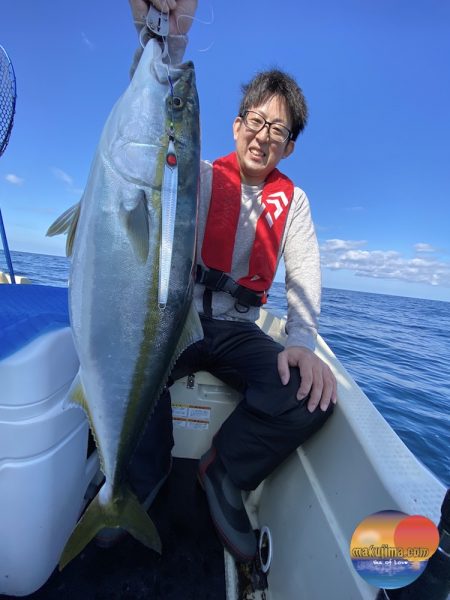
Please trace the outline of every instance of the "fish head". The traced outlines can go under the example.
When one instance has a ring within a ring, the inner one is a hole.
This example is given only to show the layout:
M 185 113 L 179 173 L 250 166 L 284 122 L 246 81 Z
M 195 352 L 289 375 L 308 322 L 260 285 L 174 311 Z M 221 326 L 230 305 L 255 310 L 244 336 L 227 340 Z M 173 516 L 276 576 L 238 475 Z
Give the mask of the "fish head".
M 199 145 L 199 101 L 196 86 L 196 81 L 194 68 L 192 62 L 186 62 L 182 67 L 182 71 L 176 80 L 173 86 L 173 93 L 169 93 L 166 99 L 166 114 L 169 132 L 173 133 L 173 137 L 182 149 L 186 147 L 191 148 Z
M 177 153 L 191 152 L 193 148 L 199 148 L 199 104 L 193 62 L 169 67 L 154 59 L 159 51 L 157 46 L 149 56 L 154 58 L 148 64 L 147 47 L 129 87 L 117 104 L 106 127 L 106 136 L 103 144 L 104 156 L 118 176 L 133 187 L 129 191 L 133 197 L 138 188 L 142 190 L 161 189 L 162 171 L 171 135 L 174 139 Z M 192 158 L 198 163 L 199 155 L 189 158 L 192 165 Z M 132 208 L 135 203 L 131 197 L 128 208 Z
M 200 135 L 199 112 L 199 101 L 196 86 L 195 70 L 191 61 L 179 66 L 181 73 L 173 73 L 176 75 L 173 86 L 173 92 L 169 93 L 165 102 L 165 107 L 168 131 L 173 140 L 178 170 L 178 187 L 179 197 L 182 198 L 185 191 L 187 196 L 192 196 L 192 191 L 198 184 L 200 160 Z M 167 156 L 168 165 L 171 157 Z

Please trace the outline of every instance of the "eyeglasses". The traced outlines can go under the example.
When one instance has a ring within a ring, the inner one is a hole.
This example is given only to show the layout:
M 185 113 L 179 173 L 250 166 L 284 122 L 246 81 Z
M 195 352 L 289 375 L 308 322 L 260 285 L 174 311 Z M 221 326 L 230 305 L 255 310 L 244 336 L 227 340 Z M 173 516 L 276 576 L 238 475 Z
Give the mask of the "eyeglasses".
M 260 132 L 267 124 L 268 127 L 269 137 L 272 142 L 279 143 L 283 143 L 290 139 L 292 135 L 291 131 L 286 127 L 280 123 L 274 122 L 276 123 L 270 122 L 265 119 L 258 113 L 252 110 L 248 110 L 240 115 L 244 122 L 247 128 L 256 133 Z

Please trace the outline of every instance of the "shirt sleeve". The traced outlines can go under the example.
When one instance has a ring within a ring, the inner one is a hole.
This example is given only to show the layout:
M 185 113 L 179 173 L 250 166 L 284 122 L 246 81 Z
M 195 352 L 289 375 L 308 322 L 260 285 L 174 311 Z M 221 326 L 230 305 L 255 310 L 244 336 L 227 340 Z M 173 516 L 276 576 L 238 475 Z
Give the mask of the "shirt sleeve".
M 321 296 L 321 276 L 319 248 L 312 220 L 308 198 L 302 190 L 295 188 L 292 211 L 293 209 L 293 216 L 288 225 L 288 229 L 286 233 L 284 250 L 283 254 L 284 258 L 286 275 L 285 279 L 288 308 L 286 331 L 288 335 L 286 347 L 295 346 L 303 346 L 314 351 L 317 335 Z

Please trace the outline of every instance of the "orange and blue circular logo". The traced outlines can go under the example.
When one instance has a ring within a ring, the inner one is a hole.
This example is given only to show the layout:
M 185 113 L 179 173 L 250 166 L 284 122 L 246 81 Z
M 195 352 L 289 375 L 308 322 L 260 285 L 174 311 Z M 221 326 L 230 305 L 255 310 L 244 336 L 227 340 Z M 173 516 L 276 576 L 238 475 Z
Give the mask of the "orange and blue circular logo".
M 353 534 L 350 545 L 350 555 L 354 567 L 360 576 L 368 583 L 378 588 L 393 589 L 403 587 L 415 581 L 421 574 L 425 568 L 429 558 L 433 555 L 439 545 L 439 533 L 437 528 L 431 520 L 423 516 L 417 515 L 411 516 L 399 511 L 381 511 L 366 517 L 356 528 Z

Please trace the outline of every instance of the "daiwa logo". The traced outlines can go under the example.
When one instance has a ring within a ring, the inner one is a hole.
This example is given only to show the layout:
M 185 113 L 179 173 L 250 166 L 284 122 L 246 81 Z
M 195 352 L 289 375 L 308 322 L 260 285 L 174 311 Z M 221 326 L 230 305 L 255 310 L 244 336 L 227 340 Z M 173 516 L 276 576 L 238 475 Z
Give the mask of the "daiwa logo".
M 283 192 L 278 192 L 270 196 L 265 200 L 266 206 L 265 217 L 269 227 L 272 227 L 274 223 L 274 219 L 276 221 L 282 213 L 285 207 L 288 205 L 289 201 L 285 193 Z M 268 205 L 275 205 L 275 210 L 272 216 L 268 210 Z

